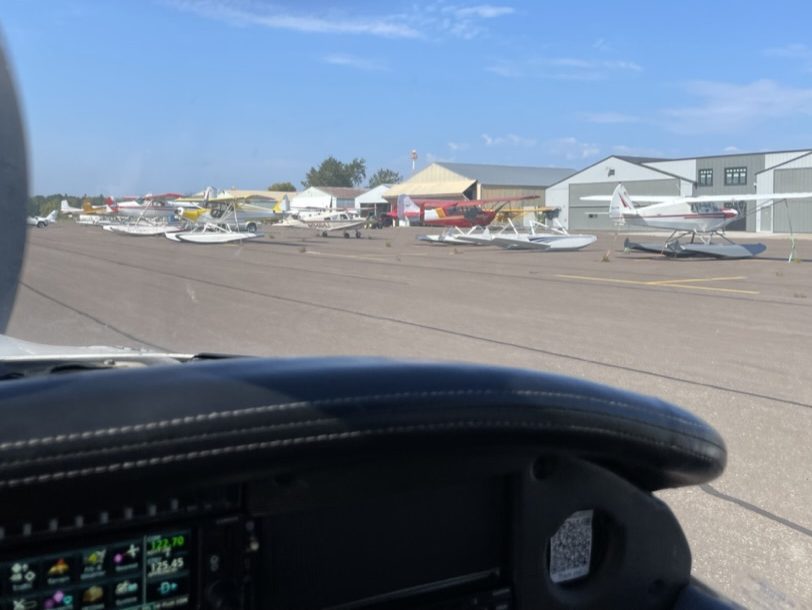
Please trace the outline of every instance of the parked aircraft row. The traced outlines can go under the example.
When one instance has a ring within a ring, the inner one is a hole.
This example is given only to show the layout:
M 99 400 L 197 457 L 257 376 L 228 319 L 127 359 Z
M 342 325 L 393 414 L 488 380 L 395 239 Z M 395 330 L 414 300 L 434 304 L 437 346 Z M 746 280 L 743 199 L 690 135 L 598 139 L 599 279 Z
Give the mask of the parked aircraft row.
M 292 210 L 261 191 L 218 191 L 210 187 L 198 195 L 184 196 L 173 192 L 117 201 L 110 197 L 101 205 L 93 206 L 86 200 L 80 209 L 63 200 L 60 210 L 65 215 L 77 217 L 80 223 L 104 225 L 106 230 L 129 235 L 165 235 L 173 241 L 200 243 L 220 243 L 257 238 L 260 224 L 268 220 L 279 221 L 276 226 L 310 228 L 323 236 L 336 232 L 359 237 L 366 222 L 355 210 L 313 209 Z M 672 232 L 663 244 L 625 241 L 627 248 L 676 256 L 708 256 L 720 258 L 742 258 L 755 256 L 767 249 L 763 244 L 736 244 L 724 235 L 724 229 L 740 215 L 731 203 L 755 200 L 757 211 L 781 201 L 812 198 L 812 193 L 775 193 L 771 194 L 697 197 L 630 195 L 622 184 L 618 184 L 611 196 L 586 196 L 581 200 L 608 202 L 608 216 L 616 226 L 628 225 Z M 508 222 L 496 231 L 488 227 L 510 202 L 538 199 L 534 196 L 473 200 L 447 200 L 415 199 L 403 194 L 398 198 L 396 210 L 386 215 L 405 223 L 446 228 L 442 234 L 421 236 L 422 241 L 449 244 L 491 244 L 514 249 L 534 249 L 547 251 L 580 249 L 595 242 L 595 235 L 570 235 L 549 208 L 529 208 L 544 215 L 548 222 L 531 224 L 526 230 L 519 230 L 505 213 Z M 41 228 L 56 219 L 53 213 L 45 217 L 29 217 L 28 223 Z

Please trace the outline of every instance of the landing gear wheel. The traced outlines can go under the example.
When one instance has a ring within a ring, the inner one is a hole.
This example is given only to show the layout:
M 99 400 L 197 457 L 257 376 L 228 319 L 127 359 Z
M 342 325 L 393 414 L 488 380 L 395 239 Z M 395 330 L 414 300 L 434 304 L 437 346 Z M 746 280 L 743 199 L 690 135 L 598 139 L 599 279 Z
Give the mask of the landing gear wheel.
M 246 226 L 247 231 L 251 233 L 256 233 L 257 229 L 257 226 L 255 222 L 249 222 Z
M 350 235 L 349 232 L 344 231 L 343 235 L 345 239 L 349 239 Z
M 360 230 L 356 230 L 355 233 L 355 237 L 356 239 L 360 239 L 361 238 L 361 234 Z
M 326 238 L 327 236 L 328 238 L 328 232 L 326 231 L 322 231 L 321 236 Z
M 48 225 L 44 222 L 42 221 L 38 221 L 36 226 L 39 228 L 44 228 Z

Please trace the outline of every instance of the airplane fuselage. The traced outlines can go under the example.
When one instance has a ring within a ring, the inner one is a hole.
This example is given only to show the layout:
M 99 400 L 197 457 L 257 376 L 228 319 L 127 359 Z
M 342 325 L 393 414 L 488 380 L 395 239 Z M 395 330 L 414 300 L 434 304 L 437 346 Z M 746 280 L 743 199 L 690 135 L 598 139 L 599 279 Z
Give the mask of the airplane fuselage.
M 698 233 L 710 233 L 722 230 L 726 226 L 738 218 L 738 213 L 736 209 L 713 206 L 699 206 L 680 202 L 657 204 L 637 209 L 631 213 L 624 211 L 623 220 L 630 225 L 655 229 L 674 231 L 682 231 Z
M 496 215 L 496 211 L 486 211 L 479 209 L 471 208 L 466 210 L 461 207 L 462 213 L 447 209 L 439 208 L 425 210 L 421 218 L 422 224 L 429 226 L 452 227 L 469 228 L 477 226 L 487 226 L 492 222 Z

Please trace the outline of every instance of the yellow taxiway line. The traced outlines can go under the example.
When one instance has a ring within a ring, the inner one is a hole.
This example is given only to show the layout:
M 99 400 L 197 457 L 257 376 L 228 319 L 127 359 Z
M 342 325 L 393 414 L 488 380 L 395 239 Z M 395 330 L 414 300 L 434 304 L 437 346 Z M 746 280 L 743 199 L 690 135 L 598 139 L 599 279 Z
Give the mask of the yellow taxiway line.
M 652 280 L 648 281 L 574 275 L 557 274 L 556 277 L 567 279 L 571 279 L 621 284 L 658 287 L 658 286 L 725 293 L 748 294 L 755 295 L 761 293 L 757 291 L 706 286 L 697 286 L 696 283 L 705 282 L 721 281 L 742 280 L 746 279 L 746 276 L 713 277 L 709 278 L 697 278 L 662 280 Z

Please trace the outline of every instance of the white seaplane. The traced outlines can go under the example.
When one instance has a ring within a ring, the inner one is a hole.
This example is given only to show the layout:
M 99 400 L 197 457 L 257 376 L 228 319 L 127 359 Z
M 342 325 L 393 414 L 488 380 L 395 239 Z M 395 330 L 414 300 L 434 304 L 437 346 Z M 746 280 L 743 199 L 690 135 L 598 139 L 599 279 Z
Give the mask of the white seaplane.
M 186 228 L 180 223 L 184 221 L 183 214 L 202 209 L 199 205 L 192 202 L 176 203 L 176 199 L 181 196 L 174 194 L 148 195 L 141 201 L 133 199 L 118 203 L 112 198 L 108 199 L 107 205 L 119 221 L 104 225 L 103 229 L 114 233 L 135 236 L 147 236 L 164 235 L 168 233 L 178 232 Z
M 211 198 L 208 188 L 201 207 L 195 210 L 184 210 L 180 215 L 193 224 L 191 229 L 166 234 L 167 238 L 174 241 L 204 244 L 217 244 L 254 239 L 263 236 L 257 232 L 259 223 L 263 220 L 276 219 L 279 213 L 274 208 L 249 202 L 262 196 L 254 194 L 248 195 L 234 195 L 225 190 Z M 267 197 L 269 202 L 276 202 L 272 197 Z
M 812 198 L 811 192 L 719 195 L 689 197 L 673 196 L 630 196 L 622 183 L 618 184 L 611 196 L 589 196 L 580 198 L 585 201 L 609 201 L 609 217 L 618 226 L 626 224 L 638 227 L 672 231 L 664 244 L 632 242 L 626 238 L 625 247 L 629 249 L 658 253 L 674 257 L 697 256 L 708 256 L 718 258 L 750 258 L 763 252 L 767 248 L 763 243 L 749 244 L 736 243 L 724 236 L 724 229 L 739 217 L 739 211 L 730 206 L 737 202 L 756 201 L 756 211 L 771 206 L 781 201 Z M 714 236 L 718 236 L 724 243 L 713 242 Z M 650 203 L 645 207 L 637 207 L 636 203 Z M 683 241 L 690 236 L 690 241 Z

